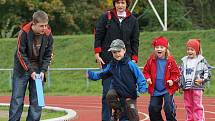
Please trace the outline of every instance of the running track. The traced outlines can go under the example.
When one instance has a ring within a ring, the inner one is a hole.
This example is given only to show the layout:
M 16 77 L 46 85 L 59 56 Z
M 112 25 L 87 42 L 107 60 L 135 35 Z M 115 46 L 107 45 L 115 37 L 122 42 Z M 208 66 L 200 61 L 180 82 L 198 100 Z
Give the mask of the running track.
M 101 121 L 101 97 L 99 96 L 46 96 L 45 101 L 46 99 L 46 105 L 49 106 L 54 106 L 66 108 L 75 110 L 77 113 L 77 115 L 74 121 Z M 205 97 L 203 98 L 203 102 L 205 109 L 205 113 L 206 121 L 215 121 L 215 97 Z M 149 101 L 149 97 L 147 96 L 142 96 L 138 98 L 138 106 L 139 114 L 141 121 L 149 121 L 148 116 L 147 108 Z M 183 102 L 182 97 L 175 97 L 175 101 L 177 106 L 177 120 L 180 121 L 184 121 L 185 119 L 185 111 L 183 107 Z M 9 103 L 10 97 L 8 96 L 0 96 L 0 103 Z M 28 98 L 26 98 L 25 104 L 28 104 Z

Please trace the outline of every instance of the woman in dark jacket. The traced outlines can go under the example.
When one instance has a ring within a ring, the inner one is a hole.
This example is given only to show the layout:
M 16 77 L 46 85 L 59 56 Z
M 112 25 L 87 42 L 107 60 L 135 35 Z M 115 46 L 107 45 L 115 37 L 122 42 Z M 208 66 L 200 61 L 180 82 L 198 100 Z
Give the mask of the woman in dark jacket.
M 105 68 L 107 63 L 109 63 L 112 58 L 112 56 L 110 52 L 108 52 L 108 50 L 112 41 L 112 40 L 119 39 L 123 40 L 125 44 L 127 52 L 126 51 L 127 54 L 132 60 L 133 61 L 137 63 L 138 59 L 139 34 L 139 25 L 137 19 L 132 15 L 128 9 L 129 4 L 130 4 L 129 0 L 113 0 L 113 4 L 114 8 L 110 11 L 108 11 L 101 16 L 96 25 L 95 32 L 95 36 L 94 51 L 96 60 L 100 67 Z M 110 78 L 107 78 L 102 80 L 103 89 L 102 102 L 102 121 L 108 121 L 110 120 L 111 112 L 110 107 L 108 107 L 106 97 L 105 97 L 109 89 L 110 85 L 110 81 L 103 81 L 106 80 L 110 80 Z

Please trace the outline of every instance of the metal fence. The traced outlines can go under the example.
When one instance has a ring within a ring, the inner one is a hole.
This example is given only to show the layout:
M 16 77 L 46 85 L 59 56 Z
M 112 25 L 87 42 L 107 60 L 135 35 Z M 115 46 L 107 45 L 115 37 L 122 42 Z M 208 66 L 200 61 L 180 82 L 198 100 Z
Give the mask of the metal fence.
M 47 72 L 48 87 L 49 89 L 51 86 L 51 71 L 86 71 L 86 74 L 88 70 L 97 70 L 100 68 L 49 68 Z M 9 78 L 9 86 L 11 89 L 12 81 L 13 69 L 0 69 L 0 71 L 8 71 L 9 75 L 8 80 Z M 88 78 L 86 78 L 86 82 L 87 88 L 89 86 L 89 82 Z
M 88 70 L 97 70 L 100 68 L 49 68 L 47 72 L 48 86 L 49 89 L 51 86 L 51 81 L 52 83 L 51 78 L 51 71 L 82 71 L 80 70 L 86 71 L 86 74 Z M 12 80 L 13 69 L 0 69 L 0 71 L 8 71 L 9 75 L 8 79 L 9 77 L 9 85 L 11 88 Z M 86 82 L 87 88 L 89 86 L 89 82 L 88 78 L 86 78 Z M 210 70 L 215 69 L 215 67 L 213 66 L 209 66 L 209 68 Z M 141 69 L 144 67 L 140 67 Z

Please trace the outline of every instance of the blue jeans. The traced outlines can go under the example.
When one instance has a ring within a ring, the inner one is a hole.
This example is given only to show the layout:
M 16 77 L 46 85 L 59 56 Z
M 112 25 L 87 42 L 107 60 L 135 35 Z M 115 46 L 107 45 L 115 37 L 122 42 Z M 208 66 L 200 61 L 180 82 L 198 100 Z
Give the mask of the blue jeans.
M 149 107 L 148 109 L 149 111 L 150 120 L 153 121 L 164 121 L 161 114 L 162 107 L 163 101 L 163 97 L 164 99 L 164 111 L 166 116 L 166 120 L 169 121 L 177 121 L 176 118 L 176 112 L 175 105 L 173 97 L 173 95 L 169 95 L 169 93 L 159 96 L 151 96 Z
M 40 120 L 42 108 L 38 106 L 37 95 L 36 90 L 36 86 L 34 81 L 26 71 L 26 74 L 21 77 L 17 77 L 15 74 L 13 75 L 12 90 L 12 94 L 10 103 L 9 116 L 9 121 L 19 121 L 21 117 L 23 109 L 24 102 L 24 98 L 26 90 L 28 84 L 29 82 L 28 90 L 29 88 L 29 98 L 30 106 L 28 110 L 28 113 L 26 121 L 38 121 Z

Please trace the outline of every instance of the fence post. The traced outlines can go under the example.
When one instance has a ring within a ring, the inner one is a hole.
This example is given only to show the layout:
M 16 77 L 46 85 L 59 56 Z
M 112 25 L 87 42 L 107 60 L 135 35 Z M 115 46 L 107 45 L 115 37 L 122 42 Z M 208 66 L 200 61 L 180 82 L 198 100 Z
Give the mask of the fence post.
M 9 88 L 12 89 L 12 80 L 13 70 L 10 70 L 9 73 Z
M 48 88 L 52 87 L 51 86 L 51 77 L 49 76 L 51 76 L 50 72 L 50 68 L 48 66 L 48 72 L 47 70 L 48 76 Z
M 86 77 L 87 88 L 88 90 L 89 84 L 89 80 L 87 76 Z M 85 75 L 88 74 L 88 70 L 86 70 Z

